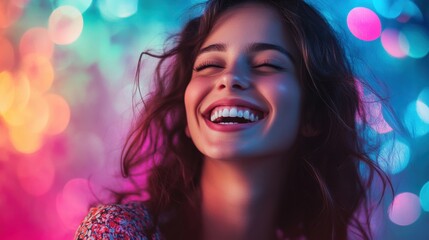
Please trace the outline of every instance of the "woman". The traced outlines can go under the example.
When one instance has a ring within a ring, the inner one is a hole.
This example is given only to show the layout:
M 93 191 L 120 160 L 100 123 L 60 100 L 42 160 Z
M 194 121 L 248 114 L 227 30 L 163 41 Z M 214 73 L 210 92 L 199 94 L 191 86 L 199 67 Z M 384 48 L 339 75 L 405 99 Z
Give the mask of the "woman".
M 366 127 L 365 115 L 352 72 L 344 53 L 332 29 L 317 11 L 303 1 L 275 1 L 213 0 L 208 2 L 202 15 L 188 22 L 177 38 L 173 47 L 160 55 L 144 53 L 160 59 L 154 78 L 154 88 L 144 101 L 144 106 L 126 143 L 123 153 L 123 172 L 136 186 L 136 192 L 148 192 L 151 198 L 143 202 L 124 203 L 132 193 L 121 193 L 118 202 L 123 204 L 105 205 L 93 208 L 76 233 L 76 239 L 99 238 L 162 239 L 348 239 L 354 237 L 360 239 L 371 239 L 369 224 L 369 199 L 367 192 L 375 173 L 382 179 L 384 189 L 389 179 L 369 158 L 364 150 L 365 140 L 358 134 Z M 143 166 L 150 166 L 147 185 L 133 179 L 144 173 L 138 171 Z M 363 164 L 369 169 L 369 178 L 362 177 L 358 167 Z M 363 213 L 366 218 L 357 217 Z

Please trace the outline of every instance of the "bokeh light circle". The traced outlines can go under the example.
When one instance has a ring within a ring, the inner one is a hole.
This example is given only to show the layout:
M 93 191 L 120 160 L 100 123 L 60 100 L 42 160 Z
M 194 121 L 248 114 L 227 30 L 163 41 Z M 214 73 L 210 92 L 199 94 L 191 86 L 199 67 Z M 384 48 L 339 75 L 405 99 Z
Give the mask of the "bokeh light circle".
M 0 63 L 0 72 L 6 70 L 12 70 L 15 64 L 15 51 L 13 46 L 11 42 L 6 38 L 0 35 L 0 48 L 1 52 Z
M 58 194 L 56 203 L 57 211 L 61 219 L 66 227 L 72 230 L 75 230 L 84 217 L 87 215 L 88 209 L 90 202 L 94 200 L 90 186 L 88 180 L 80 178 L 76 178 L 68 181 L 65 185 L 61 193 Z
M 419 217 L 421 213 L 420 201 L 418 196 L 412 193 L 406 192 L 397 195 L 394 199 L 389 208 L 388 214 L 391 221 L 396 224 L 402 226 L 406 226 L 411 224 L 415 222 Z
M 406 57 L 409 51 L 409 46 L 407 45 L 403 41 L 401 46 L 400 34 L 397 30 L 391 29 L 386 29 L 382 32 L 381 37 L 381 42 L 383 47 L 386 51 L 386 52 L 392 56 L 397 58 L 401 58 Z
M 14 84 L 14 95 L 12 104 L 9 106 L 7 111 L 3 112 L 3 118 L 9 126 L 19 126 L 25 124 L 25 111 L 27 107 L 30 98 L 31 90 L 29 82 L 24 73 L 19 72 L 12 75 L 12 80 Z
M 12 144 L 16 151 L 27 154 L 29 154 L 33 153 L 37 151 L 41 148 L 42 144 L 42 138 L 41 134 L 32 132 L 28 130 L 25 126 L 14 126 L 9 128 L 9 137 Z
M 118 19 L 125 18 L 129 17 L 135 14 L 138 10 L 138 0 L 118 1 L 102 0 L 98 0 L 100 1 L 97 1 L 100 12 L 105 19 L 109 21 L 113 21 Z
M 49 115 L 49 108 L 47 103 L 44 97 L 41 93 L 36 91 L 32 91 L 29 102 L 24 111 L 23 117 L 25 122 L 24 121 L 23 127 L 28 131 L 32 133 L 42 133 L 46 127 L 48 123 Z
M 380 134 L 384 134 L 393 131 L 392 127 L 388 124 L 383 115 L 381 100 L 377 100 L 376 96 L 372 94 L 369 94 L 364 96 L 363 95 L 365 112 L 369 113 L 369 116 L 368 123 L 373 130 Z M 363 90 L 359 90 L 357 91 L 361 91 Z
M 49 32 L 46 28 L 37 27 L 31 28 L 26 31 L 21 38 L 19 45 L 19 48 L 21 56 L 25 56 L 29 54 L 35 54 L 42 55 L 48 58 L 52 57 L 54 49 L 54 45 L 49 36 Z
M 412 101 L 407 107 L 405 111 L 404 120 L 405 125 L 411 136 L 416 137 L 420 137 L 425 135 L 429 133 L 429 124 L 422 120 L 417 111 L 417 101 Z
M 429 52 L 429 32 L 423 27 L 411 24 L 406 24 L 402 30 L 400 34 L 401 36 L 400 40 L 403 39 L 400 43 L 402 49 L 405 50 L 409 48 L 408 55 L 413 58 L 422 58 L 426 56 Z
M 420 202 L 423 210 L 427 212 L 429 212 L 429 182 L 428 180 L 423 186 L 420 191 L 419 198 L 420 196 Z
M 14 100 L 15 91 L 14 84 L 12 77 L 12 76 L 9 72 L 5 71 L 1 72 L 0 73 L 0 115 L 8 111 L 12 105 Z
M 409 1 L 406 1 L 402 11 L 400 15 L 397 19 L 400 22 L 405 23 L 409 21 L 410 19 L 414 19 L 419 21 L 423 21 L 423 14 L 418 6 L 412 1 L 408 0 Z
M 50 113 L 48 123 L 46 129 L 43 131 L 47 134 L 54 135 L 62 133 L 67 127 L 69 123 L 70 119 L 70 109 L 69 105 L 65 99 L 59 95 L 53 94 L 46 95 L 46 100 L 48 104 Z
M 385 171 L 391 174 L 396 174 L 404 170 L 408 166 L 410 158 L 411 153 L 410 148 L 406 143 L 400 140 L 388 140 L 382 144 L 379 156 L 378 156 L 377 160 L 381 168 Z
M 376 11 L 383 17 L 392 19 L 398 17 L 404 9 L 406 0 L 373 0 L 373 4 Z
M 55 175 L 55 168 L 50 158 L 46 156 L 42 156 L 40 157 L 36 157 L 29 159 L 21 159 L 18 164 L 17 169 L 17 174 L 21 187 L 28 193 L 35 196 L 40 196 L 48 192 L 52 187 Z
M 0 28 L 7 28 L 11 26 L 14 23 L 21 17 L 23 10 L 23 1 L 14 0 L 12 1 L 6 1 L 2 0 L 2 3 L 0 3 Z
M 418 98 L 416 104 L 418 116 L 425 122 L 429 124 L 429 87 L 428 87 L 424 89 L 419 93 Z
M 380 36 L 382 27 L 381 22 L 379 18 L 376 13 L 371 10 L 367 8 L 361 7 L 356 7 L 351 10 L 348 14 L 347 19 L 347 24 L 350 31 L 356 38 L 366 41 L 372 41 L 376 39 Z
M 83 27 L 83 19 L 82 15 L 80 11 L 74 7 L 70 6 L 61 6 L 54 10 L 51 14 L 49 18 L 49 22 L 48 29 L 50 36 L 53 42 L 60 45 L 64 45 L 72 43 L 79 37 L 82 31 Z
M 91 6 L 92 2 L 92 0 L 59 0 L 56 2 L 58 7 L 61 6 L 72 6 L 79 10 L 82 14 L 83 13 Z
M 32 88 L 37 90 L 41 92 L 45 92 L 49 90 L 54 80 L 54 69 L 52 65 L 50 60 L 46 57 L 42 55 L 36 54 L 29 54 L 24 57 L 21 63 L 21 67 L 22 71 L 26 74 Z

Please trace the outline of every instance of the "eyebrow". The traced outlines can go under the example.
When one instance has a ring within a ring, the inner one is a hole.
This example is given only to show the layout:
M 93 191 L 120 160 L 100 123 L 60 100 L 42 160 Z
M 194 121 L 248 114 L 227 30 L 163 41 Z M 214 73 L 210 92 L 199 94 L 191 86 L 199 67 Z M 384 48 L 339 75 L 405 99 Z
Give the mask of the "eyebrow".
M 274 50 L 279 52 L 283 54 L 291 60 L 291 62 L 295 64 L 295 60 L 291 53 L 284 48 L 278 45 L 267 43 L 258 42 L 256 43 L 252 43 L 250 44 L 245 48 L 246 52 L 250 52 L 251 53 L 268 50 Z M 198 55 L 209 52 L 214 52 L 218 51 L 221 52 L 225 52 L 227 48 L 227 45 L 223 43 L 216 43 L 218 44 L 213 44 L 203 48 L 198 52 Z

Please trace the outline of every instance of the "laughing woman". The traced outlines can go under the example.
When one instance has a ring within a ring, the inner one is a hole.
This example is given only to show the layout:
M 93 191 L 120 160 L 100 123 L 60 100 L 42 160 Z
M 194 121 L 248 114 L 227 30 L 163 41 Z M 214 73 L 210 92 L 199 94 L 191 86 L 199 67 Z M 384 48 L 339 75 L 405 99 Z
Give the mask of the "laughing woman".
M 208 2 L 202 15 L 189 21 L 176 37 L 174 46 L 161 54 L 144 53 L 160 60 L 154 76 L 154 88 L 144 100 L 144 107 L 131 131 L 123 151 L 122 159 L 124 176 L 134 183 L 137 191 L 149 193 L 150 199 L 140 202 L 129 202 L 125 199 L 133 193 L 122 193 L 118 203 L 93 207 L 76 232 L 75 239 L 248 239 L 372 239 L 368 220 L 370 215 L 368 190 L 374 175 L 379 175 L 384 189 L 390 180 L 370 159 L 365 151 L 366 141 L 360 134 L 366 126 L 366 116 L 356 86 L 355 79 L 344 53 L 332 29 L 316 10 L 303 1 L 293 0 L 274 1 L 213 0 Z M 145 185 L 135 180 L 142 165 L 150 165 L 148 181 Z M 367 166 L 370 177 L 364 179 L 358 168 L 362 164 Z

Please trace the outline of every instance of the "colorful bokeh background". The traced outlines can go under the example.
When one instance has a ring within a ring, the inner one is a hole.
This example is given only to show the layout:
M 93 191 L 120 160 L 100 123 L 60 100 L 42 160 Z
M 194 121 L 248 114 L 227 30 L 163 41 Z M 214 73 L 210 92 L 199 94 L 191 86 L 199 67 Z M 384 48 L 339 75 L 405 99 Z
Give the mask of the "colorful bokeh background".
M 120 189 L 124 184 L 120 177 L 119 156 L 132 116 L 132 100 L 133 80 L 140 51 L 147 49 L 162 50 L 165 38 L 179 30 L 183 23 L 200 10 L 188 8 L 198 1 L 152 0 L 0 0 L 0 239 L 71 239 L 78 224 L 86 214 L 89 202 L 108 200 L 109 189 Z M 322 1 L 309 0 L 319 8 L 339 33 L 353 59 L 353 66 L 362 78 L 373 84 L 386 97 L 410 136 L 398 134 L 384 106 L 368 93 L 362 90 L 372 117 L 371 133 L 383 138 L 381 156 L 375 159 L 391 175 L 396 195 L 388 195 L 375 215 L 373 228 L 377 239 L 429 239 L 429 7 L 427 0 L 376 0 Z M 144 60 L 146 68 L 143 77 L 148 80 L 155 61 L 148 58 Z M 141 88 L 144 93 L 149 87 L 149 81 L 143 81 Z

